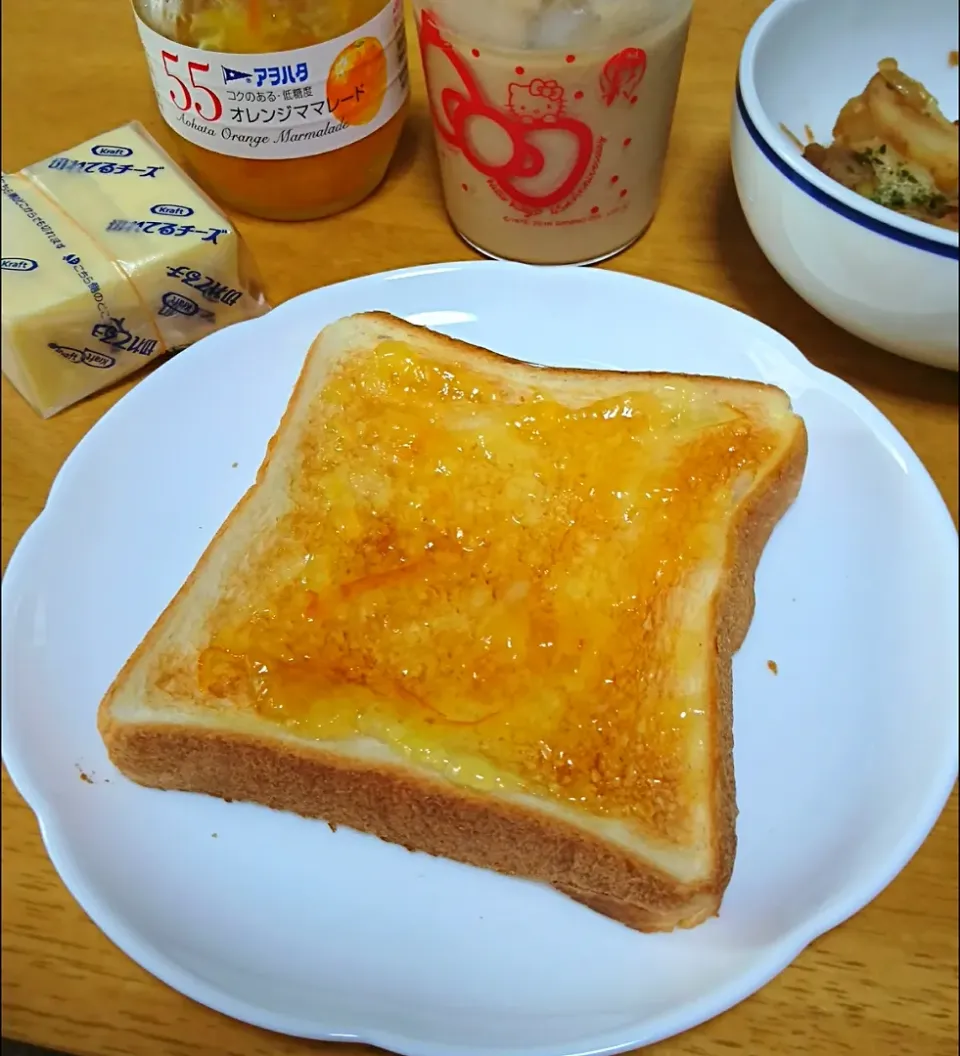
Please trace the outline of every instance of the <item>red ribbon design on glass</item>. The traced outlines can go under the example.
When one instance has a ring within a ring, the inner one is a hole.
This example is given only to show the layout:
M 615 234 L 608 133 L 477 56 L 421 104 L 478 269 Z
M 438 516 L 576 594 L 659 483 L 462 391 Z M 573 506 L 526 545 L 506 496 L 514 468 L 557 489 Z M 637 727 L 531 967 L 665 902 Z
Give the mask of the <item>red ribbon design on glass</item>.
M 526 91 L 530 97 L 543 99 L 555 107 L 551 112 L 520 116 L 489 103 L 473 76 L 469 64 L 442 36 L 434 15 L 424 10 L 419 27 L 419 37 L 432 114 L 438 134 L 449 144 L 458 150 L 477 171 L 495 183 L 509 200 L 526 209 L 541 210 L 561 203 L 577 189 L 589 166 L 593 147 L 593 134 L 585 123 L 562 113 L 563 89 L 557 82 L 535 79 L 528 85 L 511 86 Z M 569 171 L 554 190 L 540 194 L 529 193 L 517 186 L 517 181 L 535 177 L 543 171 L 545 160 L 543 154 L 530 139 L 533 132 L 571 135 L 576 139 L 577 151 Z M 494 123 L 509 137 L 511 150 L 508 159 L 500 164 L 487 161 L 478 155 L 466 134 L 467 121 L 482 118 Z M 430 85 L 430 62 L 435 50 L 448 62 L 455 72 L 461 87 L 444 87 L 437 98 Z
M 647 65 L 647 55 L 641 48 L 629 47 L 611 57 L 604 66 L 600 78 L 600 86 L 603 99 L 609 108 L 619 95 L 633 103 L 637 101 L 633 95 L 644 77 Z
M 541 97 L 557 103 L 561 102 L 563 98 L 563 88 L 555 81 L 545 81 L 541 79 L 534 79 L 528 87 L 529 95 L 536 97 Z

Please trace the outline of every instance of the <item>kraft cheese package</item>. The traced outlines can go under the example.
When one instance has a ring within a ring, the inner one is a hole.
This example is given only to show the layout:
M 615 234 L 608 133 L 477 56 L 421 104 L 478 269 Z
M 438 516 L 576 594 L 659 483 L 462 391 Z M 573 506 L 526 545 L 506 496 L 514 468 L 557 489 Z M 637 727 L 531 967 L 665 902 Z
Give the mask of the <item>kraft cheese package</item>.
M 32 406 L 45 418 L 112 384 L 167 353 L 180 350 L 217 329 L 265 313 L 268 309 L 253 263 L 231 222 L 136 122 L 9 175 L 3 173 L 0 221 L 2 248 L 2 371 Z

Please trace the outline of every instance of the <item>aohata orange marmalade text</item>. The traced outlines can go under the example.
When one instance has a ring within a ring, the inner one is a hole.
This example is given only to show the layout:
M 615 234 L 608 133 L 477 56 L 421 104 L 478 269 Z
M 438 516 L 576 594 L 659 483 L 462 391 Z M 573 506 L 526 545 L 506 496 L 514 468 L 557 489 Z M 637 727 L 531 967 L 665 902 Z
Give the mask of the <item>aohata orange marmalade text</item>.
M 775 436 L 736 407 L 700 395 L 696 381 L 569 406 L 533 390 L 520 399 L 484 373 L 435 361 L 402 343 L 384 342 L 368 354 L 352 357 L 318 396 L 300 449 L 301 469 L 290 508 L 229 593 L 252 601 L 241 611 L 226 597 L 215 616 L 210 643 L 198 659 L 201 688 L 214 698 L 230 697 L 310 738 L 329 740 L 371 736 L 475 788 L 495 784 L 565 801 L 595 814 L 638 820 L 652 833 L 678 835 L 689 821 L 683 783 L 694 780 L 687 736 L 709 737 L 702 705 L 714 644 L 704 640 L 709 596 L 724 550 L 734 491 L 774 451 Z

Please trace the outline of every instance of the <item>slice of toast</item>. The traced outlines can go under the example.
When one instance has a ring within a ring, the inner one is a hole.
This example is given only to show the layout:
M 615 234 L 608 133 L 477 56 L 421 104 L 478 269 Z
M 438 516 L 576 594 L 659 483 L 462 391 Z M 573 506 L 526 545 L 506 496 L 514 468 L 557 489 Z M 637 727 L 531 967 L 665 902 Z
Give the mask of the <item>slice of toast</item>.
M 736 810 L 732 753 L 732 661 L 752 619 L 754 572 L 766 539 L 799 489 L 806 458 L 806 431 L 782 390 L 754 382 L 679 375 L 544 368 L 514 361 L 375 312 L 329 325 L 316 339 L 257 478 L 102 700 L 97 722 L 113 763 L 139 784 L 252 801 L 362 830 L 410 848 L 550 884 L 599 911 L 645 932 L 694 925 L 717 912 L 734 864 Z

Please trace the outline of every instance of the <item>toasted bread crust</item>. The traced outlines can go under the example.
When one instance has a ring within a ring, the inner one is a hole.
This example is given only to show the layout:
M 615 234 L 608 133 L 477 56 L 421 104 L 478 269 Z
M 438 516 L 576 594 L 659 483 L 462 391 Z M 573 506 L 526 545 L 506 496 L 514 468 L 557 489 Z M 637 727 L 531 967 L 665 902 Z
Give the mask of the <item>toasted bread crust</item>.
M 711 741 L 713 868 L 706 881 L 686 885 L 626 850 L 561 819 L 400 766 L 361 762 L 314 746 L 205 725 L 123 720 L 113 714 L 113 704 L 138 666 L 157 648 L 165 623 L 216 553 L 218 542 L 265 478 L 276 444 L 292 420 L 309 376 L 309 356 L 277 433 L 271 441 L 256 481 L 214 538 L 192 574 L 117 677 L 100 706 L 98 724 L 112 762 L 131 779 L 151 787 L 199 792 L 230 800 L 246 800 L 361 830 L 417 850 L 549 884 L 596 910 L 642 932 L 694 926 L 716 913 L 732 872 L 736 846 L 736 804 L 733 766 L 732 657 L 746 636 L 754 610 L 754 573 L 771 532 L 798 492 L 806 462 L 806 432 L 800 419 L 789 450 L 740 509 L 731 532 L 722 586 L 714 597 L 716 637 Z M 387 329 L 392 337 L 422 342 L 424 332 L 387 315 L 372 313 L 364 318 Z M 545 370 L 472 347 L 469 354 L 516 366 L 522 380 L 534 385 Z M 561 373 L 597 383 L 603 378 L 621 385 L 625 372 L 568 370 Z M 430 341 L 462 353 L 463 343 L 432 333 Z
M 692 902 L 716 905 L 721 891 L 677 885 L 672 878 L 638 862 L 630 854 L 567 823 L 467 789 L 461 789 L 395 766 L 361 764 L 327 752 L 274 743 L 264 739 L 210 729 L 158 726 L 119 726 L 110 733 L 111 759 L 119 769 L 143 785 L 211 794 L 223 799 L 250 801 L 360 830 L 405 847 L 505 873 L 553 884 L 585 901 L 601 897 L 619 910 L 608 915 L 654 930 L 683 923 Z
M 716 599 L 715 705 L 713 715 L 712 790 L 716 823 L 715 861 L 718 869 L 717 883 L 722 893 L 731 877 L 736 851 L 736 821 L 737 813 L 733 750 L 733 693 L 732 660 L 748 633 L 755 606 L 755 573 L 764 549 L 776 524 L 798 495 L 807 457 L 807 432 L 801 421 L 791 447 L 775 473 L 771 474 L 765 485 L 741 511 L 734 526 L 723 585 Z

